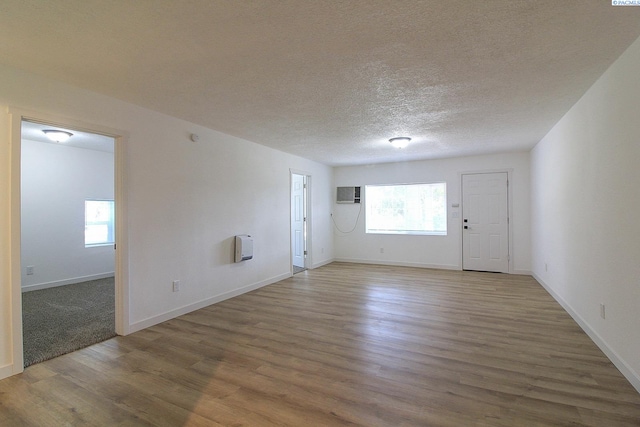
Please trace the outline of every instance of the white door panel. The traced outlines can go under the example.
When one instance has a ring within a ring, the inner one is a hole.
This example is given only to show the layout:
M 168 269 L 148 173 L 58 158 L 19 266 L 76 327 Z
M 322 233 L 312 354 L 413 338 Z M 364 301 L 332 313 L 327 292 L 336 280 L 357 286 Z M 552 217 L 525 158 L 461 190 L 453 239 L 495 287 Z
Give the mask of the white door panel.
M 469 270 L 504 272 L 509 272 L 508 221 L 508 179 L 506 171 L 501 173 L 469 174 L 462 175 L 463 223 L 463 270 Z
M 291 233 L 292 239 L 292 262 L 294 266 L 305 268 L 305 242 L 304 229 L 305 225 L 304 189 L 304 175 L 292 174 L 291 217 L 291 223 L 292 229 Z
M 481 258 L 481 254 L 480 235 L 473 233 L 468 233 L 469 254 L 469 258 L 477 260 Z

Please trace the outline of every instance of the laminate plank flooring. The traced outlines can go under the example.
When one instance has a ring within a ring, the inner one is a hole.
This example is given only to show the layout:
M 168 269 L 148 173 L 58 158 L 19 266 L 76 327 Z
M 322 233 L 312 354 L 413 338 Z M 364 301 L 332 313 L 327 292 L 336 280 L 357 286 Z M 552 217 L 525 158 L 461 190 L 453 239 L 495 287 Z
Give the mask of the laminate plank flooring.
M 532 277 L 485 273 L 334 263 L 123 337 L 119 337 L 25 369 L 25 373 L 0 381 L 0 426 L 110 425 L 125 426 L 541 426 L 640 426 L 640 395 L 569 316 Z

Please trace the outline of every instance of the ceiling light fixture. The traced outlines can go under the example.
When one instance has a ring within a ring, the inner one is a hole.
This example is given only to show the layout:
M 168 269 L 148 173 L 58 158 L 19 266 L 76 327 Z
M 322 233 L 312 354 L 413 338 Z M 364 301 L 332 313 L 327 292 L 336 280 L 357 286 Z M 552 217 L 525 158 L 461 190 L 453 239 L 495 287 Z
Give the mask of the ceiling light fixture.
M 58 130 L 54 130 L 50 129 L 48 130 L 43 130 L 43 133 L 51 140 L 55 142 L 61 143 L 67 141 L 73 134 L 69 132 Z
M 407 137 L 396 137 L 389 139 L 389 141 L 394 147 L 399 148 L 404 148 L 408 145 L 411 140 L 411 138 Z

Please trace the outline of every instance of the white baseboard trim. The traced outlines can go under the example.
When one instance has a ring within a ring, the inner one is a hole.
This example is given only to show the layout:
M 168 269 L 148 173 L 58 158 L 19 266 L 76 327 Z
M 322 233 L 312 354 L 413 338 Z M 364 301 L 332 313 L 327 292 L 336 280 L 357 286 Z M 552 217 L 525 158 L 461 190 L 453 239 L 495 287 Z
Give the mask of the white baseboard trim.
M 531 271 L 527 270 L 515 270 L 510 273 L 510 274 L 519 275 L 524 275 L 531 276 L 533 275 Z
M 329 264 L 335 261 L 334 260 L 332 257 L 331 259 L 325 260 L 318 263 L 314 263 L 310 268 L 311 269 L 315 269 Z
M 22 292 L 26 292 L 61 286 L 95 280 L 111 277 L 114 277 L 115 272 L 106 272 L 106 273 L 77 277 L 61 280 L 42 283 L 22 286 Z
M 13 364 L 8 364 L 10 365 L 5 365 L 0 367 L 0 380 L 7 378 L 20 372 L 14 372 L 14 368 Z
M 567 312 L 593 341 L 603 352 L 640 394 L 640 375 L 624 361 L 590 325 L 559 295 L 536 274 L 532 272 L 532 275 L 545 289 Z
M 340 262 L 352 263 L 381 265 L 396 266 L 413 267 L 422 268 L 439 269 L 450 270 L 460 270 L 460 267 L 456 265 L 446 265 L 426 264 L 422 263 L 402 262 L 379 260 L 356 259 L 346 258 L 337 258 L 333 261 Z
M 291 273 L 289 272 L 252 284 L 227 292 L 193 303 L 166 312 L 156 316 L 151 317 L 129 325 L 128 333 L 133 333 L 147 328 L 163 322 L 205 307 L 263 287 L 291 277 Z

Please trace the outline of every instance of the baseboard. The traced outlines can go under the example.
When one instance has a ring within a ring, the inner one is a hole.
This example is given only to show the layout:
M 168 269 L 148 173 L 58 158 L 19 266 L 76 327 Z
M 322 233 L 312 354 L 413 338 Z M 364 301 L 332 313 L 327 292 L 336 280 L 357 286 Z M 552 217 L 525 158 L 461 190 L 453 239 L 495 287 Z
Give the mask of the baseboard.
M 315 269 L 329 264 L 335 261 L 334 260 L 332 257 L 331 259 L 325 260 L 318 263 L 315 263 L 309 268 L 314 269 Z
M 339 262 L 380 265 L 399 266 L 409 267 L 426 268 L 434 269 L 455 270 L 460 270 L 460 267 L 456 265 L 425 264 L 423 263 L 402 262 L 379 260 L 358 259 L 344 258 L 337 258 L 333 261 Z
M 378 260 L 359 259 L 341 258 L 337 258 L 324 263 L 327 264 L 334 262 L 341 262 L 365 264 L 380 265 L 399 266 L 423 268 L 453 270 L 461 270 L 460 266 L 456 265 L 450 265 L 430 264 L 420 263 L 402 262 Z M 532 276 L 532 272 L 528 270 L 515 270 L 508 274 Z
M 222 301 L 232 298 L 291 277 L 291 273 L 289 272 L 252 284 L 227 292 L 190 304 L 178 308 L 143 320 L 130 325 L 128 329 L 128 333 L 133 333 L 147 328 L 163 322 Z
M 636 390 L 640 393 L 640 375 L 621 358 L 619 356 L 615 350 L 610 347 L 607 343 L 569 304 L 536 274 L 532 272 L 532 275 L 543 287 L 567 312 L 593 341 L 603 352 Z
M 0 367 L 0 380 L 7 378 L 17 373 L 18 372 L 14 372 L 14 368 L 13 364 L 8 364 L 10 365 L 5 365 Z
M 108 272 L 99 274 L 78 277 L 61 280 L 42 283 L 22 286 L 22 292 L 26 292 L 44 289 L 61 286 L 95 280 L 111 277 L 114 277 L 115 272 Z

